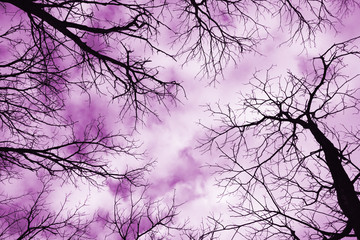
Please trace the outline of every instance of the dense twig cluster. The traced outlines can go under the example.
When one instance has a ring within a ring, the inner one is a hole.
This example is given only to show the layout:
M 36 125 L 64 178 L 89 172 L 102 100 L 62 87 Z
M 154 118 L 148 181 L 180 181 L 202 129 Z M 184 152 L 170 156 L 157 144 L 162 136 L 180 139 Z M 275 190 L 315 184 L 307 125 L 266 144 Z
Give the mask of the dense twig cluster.
M 2 182 L 22 177 L 23 172 L 30 171 L 41 177 L 46 176 L 73 182 L 82 179 L 99 186 L 101 180 L 129 181 L 133 187 L 144 187 L 143 177 L 151 165 L 148 161 L 139 167 L 113 168 L 109 159 L 115 156 L 124 159 L 138 160 L 144 157 L 131 135 L 115 130 L 109 131 L 102 116 L 89 119 L 89 123 L 81 127 L 82 122 L 68 115 L 71 98 L 75 95 L 87 95 L 90 102 L 95 94 L 117 104 L 118 110 L 111 114 L 122 120 L 130 115 L 139 123 L 149 114 L 157 115 L 154 104 L 166 105 L 178 100 L 179 92 L 185 91 L 179 81 L 160 78 L 161 64 L 152 62 L 152 57 L 158 54 L 177 61 L 183 59 L 185 63 L 193 59 L 200 60 L 202 74 L 215 82 L 230 62 L 237 64 L 243 53 L 257 52 L 257 45 L 276 31 L 268 23 L 268 19 L 277 19 L 281 23 L 277 27 L 288 34 L 288 42 L 300 41 L 304 45 L 314 40 L 317 32 L 336 27 L 342 16 L 358 5 L 356 1 L 297 1 L 189 0 L 175 1 L 159 0 L 131 1 L 112 0 L 88 1 L 72 0 L 4 0 L 0 2 L 1 18 L 6 20 L 0 25 L 0 128 L 2 135 L 0 142 L 0 178 Z M 115 194 L 113 215 L 101 216 L 109 231 L 124 239 L 155 238 L 171 235 L 174 230 L 184 230 L 185 236 L 191 239 L 209 237 L 214 240 L 218 231 L 231 229 L 236 231 L 245 227 L 253 237 L 289 236 L 297 239 L 294 226 L 302 225 L 310 229 L 308 235 L 334 239 L 346 236 L 359 235 L 359 224 L 348 207 L 348 203 L 359 208 L 356 194 L 359 175 L 358 167 L 351 158 L 358 148 L 358 136 L 351 129 L 341 136 L 324 121 L 333 115 L 349 109 L 357 109 L 356 91 L 349 87 L 353 79 L 341 74 L 343 57 L 358 56 L 357 50 L 348 47 L 354 40 L 332 46 L 325 54 L 314 60 L 314 72 L 302 79 L 289 72 L 289 78 L 278 82 L 267 74 L 264 80 L 255 78 L 253 95 L 245 96 L 244 109 L 208 109 L 224 123 L 220 128 L 208 128 L 210 134 L 204 147 L 211 149 L 214 145 L 230 163 L 216 165 L 224 177 L 218 184 L 240 197 L 247 205 L 232 205 L 231 210 L 251 220 L 243 225 L 224 225 L 219 218 L 211 217 L 212 226 L 204 225 L 200 234 L 175 223 L 177 205 L 173 203 L 163 209 L 158 202 L 147 198 L 145 192 L 136 197 L 133 190 L 129 192 L 131 212 L 122 211 L 121 206 L 127 200 Z M 65 204 L 55 213 L 46 208 L 46 197 L 50 192 L 50 183 L 44 183 L 43 190 L 29 193 L 32 198 L 30 205 L 0 212 L 1 237 L 27 239 L 37 236 L 81 239 L 92 238 L 87 232 L 92 221 L 83 221 L 78 209 L 72 214 L 64 216 Z M 0 202 L 2 206 L 14 204 L 27 196 L 12 197 L 4 193 Z M 311 134 L 319 145 L 318 149 L 305 149 L 300 146 Z M 239 120 L 250 113 L 256 115 L 255 120 Z M 245 164 L 239 161 L 239 155 L 254 161 Z M 164 44 L 168 40 L 175 49 L 173 54 Z M 285 171 L 278 170 L 285 160 Z M 266 195 L 265 202 L 257 199 Z M 261 233 L 256 230 L 260 227 L 264 229 Z M 259 196 L 258 188 L 263 190 Z
M 43 239 L 87 239 L 88 228 L 92 222 L 91 217 L 87 216 L 83 211 L 84 205 L 78 207 L 74 210 L 70 212 L 67 208 L 68 195 L 57 211 L 49 211 L 48 206 L 49 208 L 50 202 L 46 199 L 52 191 L 50 182 L 48 180 L 42 181 L 42 185 L 38 191 L 31 191 L 19 196 L 10 196 L 2 193 L 0 197 L 0 217 L 1 221 L 0 228 L 0 239 L 32 239 L 41 237 Z
M 358 73 L 350 77 L 343 74 L 346 59 L 352 57 L 359 58 L 360 54 L 356 47 L 358 38 L 331 46 L 323 55 L 313 60 L 314 71 L 300 78 L 289 71 L 287 78 L 271 77 L 271 70 L 261 77 L 256 74 L 251 84 L 253 90 L 252 94 L 242 96 L 241 108 L 234 109 L 228 105 L 224 108 L 219 105 L 215 108 L 209 107 L 209 112 L 222 123 L 217 127 L 207 127 L 208 135 L 202 146 L 207 150 L 215 148 L 221 152 L 221 157 L 226 160 L 214 165 L 221 176 L 218 182 L 219 186 L 226 188 L 224 194 L 235 194 L 241 201 L 228 206 L 240 223 L 220 226 L 217 230 L 231 230 L 242 237 L 252 239 L 284 238 L 301 239 L 305 236 L 309 238 L 336 239 L 353 236 L 360 237 L 360 224 L 358 214 L 360 210 L 359 189 L 359 177 L 360 169 L 355 160 L 359 144 L 358 139 L 348 133 L 345 127 L 341 132 L 338 126 L 332 126 L 330 121 L 333 116 L 349 112 L 357 114 L 359 110 L 358 88 L 352 87 L 353 81 L 358 78 Z
M 119 185 L 116 190 L 113 206 L 113 211 L 104 215 L 99 213 L 99 221 L 103 222 L 106 228 L 110 230 L 108 237 L 118 236 L 122 239 L 161 239 L 175 236 L 178 231 L 184 229 L 185 225 L 176 224 L 177 208 L 180 206 L 176 206 L 174 197 L 169 206 L 162 206 L 161 200 L 153 200 L 147 197 L 146 194 L 148 187 L 144 187 L 140 192 L 133 189 L 131 185 L 126 193 L 123 193 L 122 185 Z

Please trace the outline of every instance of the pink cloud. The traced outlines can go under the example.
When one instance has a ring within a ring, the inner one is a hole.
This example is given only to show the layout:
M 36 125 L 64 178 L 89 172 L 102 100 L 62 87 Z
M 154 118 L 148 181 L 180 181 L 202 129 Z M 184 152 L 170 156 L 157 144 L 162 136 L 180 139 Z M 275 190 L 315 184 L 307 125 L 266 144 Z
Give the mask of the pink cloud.
M 96 134 L 96 125 L 100 116 L 103 121 L 100 135 L 121 130 L 139 139 L 144 143 L 141 149 L 147 150 L 145 162 L 152 160 L 158 161 L 150 173 L 146 176 L 150 186 L 145 196 L 150 199 L 161 199 L 162 203 L 167 203 L 165 197 L 175 193 L 176 202 L 187 203 L 180 207 L 181 217 L 192 216 L 199 223 L 202 217 L 213 211 L 225 211 L 222 204 L 217 204 L 218 187 L 214 187 L 215 181 L 210 169 L 202 167 L 209 162 L 223 164 L 222 160 L 218 160 L 217 151 L 212 155 L 208 153 L 201 155 L 196 147 L 196 140 L 203 130 L 197 123 L 201 118 L 201 122 L 216 125 L 200 105 L 211 104 L 216 102 L 238 104 L 238 91 L 245 92 L 249 90 L 243 83 L 247 83 L 255 69 L 266 69 L 276 64 L 273 74 L 285 76 L 288 68 L 300 73 L 312 71 L 312 63 L 308 60 L 339 39 L 348 38 L 358 34 L 360 30 L 358 26 L 359 12 L 353 11 L 343 20 L 343 26 L 336 25 L 341 33 L 337 35 L 330 31 L 320 35 L 305 52 L 303 43 L 296 42 L 291 45 L 282 44 L 286 39 L 286 34 L 276 27 L 269 31 L 275 38 L 270 38 L 257 48 L 263 55 L 252 54 L 241 56 L 235 56 L 239 64 L 225 64 L 224 72 L 225 80 L 213 87 L 208 86 L 209 79 L 194 78 L 201 66 L 197 58 L 192 58 L 181 68 L 179 64 L 160 54 L 154 53 L 144 46 L 144 41 L 133 40 L 126 37 L 112 38 L 105 42 L 102 36 L 86 35 L 83 40 L 90 46 L 97 50 L 110 47 L 109 55 L 118 58 L 123 53 L 114 45 L 120 41 L 125 44 L 141 58 L 151 57 L 152 62 L 149 66 L 162 66 L 158 77 L 166 82 L 176 81 L 182 83 L 186 91 L 186 96 L 180 90 L 177 103 L 171 96 L 158 99 L 151 93 L 147 99 L 148 107 L 159 116 L 145 113 L 135 132 L 134 113 L 130 112 L 119 118 L 120 109 L 126 104 L 124 99 L 109 104 L 110 97 L 101 97 L 92 89 L 88 91 L 92 96 L 91 101 L 78 89 L 70 91 L 70 96 L 66 101 L 64 116 L 75 121 L 74 130 L 75 137 L 81 139 L 87 134 Z M 103 197 L 94 197 L 100 215 L 107 216 L 114 198 L 120 198 L 123 204 L 121 209 L 130 209 L 129 198 L 132 193 L 130 183 L 126 181 L 119 182 L 111 180 L 106 180 Z M 120 7 L 105 7 L 98 5 L 92 12 L 100 19 L 83 23 L 91 26 L 109 27 L 112 23 L 126 24 L 135 14 Z M 36 178 L 45 174 L 40 172 L 36 174 L 24 174 L 22 180 L 13 185 L 14 189 L 5 189 L 9 192 L 37 191 L 40 183 Z M 221 14 L 226 6 L 214 1 L 209 10 L 218 22 L 227 26 L 237 25 L 233 16 Z M 2 3 L 0 10 L 1 31 L 12 24 L 9 17 L 15 9 Z M 104 230 L 106 223 L 103 219 L 97 221 L 90 231 L 91 237 L 101 239 L 105 238 L 110 230 Z M 112 156 L 110 165 L 115 165 L 121 160 L 122 167 L 129 165 L 142 165 L 141 161 L 134 163 L 135 159 L 121 156 Z M 141 232 L 149 228 L 151 218 L 145 218 L 123 226 L 133 229 L 138 225 Z M 173 32 L 159 28 L 162 34 L 158 38 L 159 42 L 153 41 L 152 43 L 161 45 L 172 41 Z M 55 54 L 56 59 L 52 64 L 62 69 L 74 60 Z M 334 126 L 349 122 L 356 125 L 357 115 L 351 117 L 347 115 L 332 121 Z M 0 43 L 0 61 L 11 59 L 8 45 Z M 177 30 L 179 21 L 175 12 L 173 17 L 166 17 L 172 30 Z M 67 135 L 65 130 L 57 132 L 54 137 L 56 141 L 62 141 Z M 19 232 L 25 227 L 23 218 L 11 232 Z M 78 68 L 70 72 L 77 76 L 82 73 L 87 77 L 88 72 Z M 25 197 L 22 202 L 14 200 L 14 204 L 28 205 L 30 200 Z M 61 91 L 64 83 L 60 81 L 53 84 L 56 89 Z M 267 24 L 271 26 L 278 24 L 277 19 L 271 18 Z M 58 195 L 65 194 L 65 188 L 57 187 Z M 52 92 L 44 86 L 44 98 Z M 227 196 L 227 200 L 237 202 L 236 197 Z M 22 14 L 18 12 L 12 19 L 18 20 Z M 4 212 L 10 211 L 8 206 L 1 206 Z M 189 38 L 189 42 L 199 40 L 195 37 Z M 68 152 L 75 152 L 77 148 L 71 147 Z M 102 90 L 107 89 L 111 85 L 104 84 Z M 175 93 L 176 89 L 171 87 L 168 92 Z M 120 239 L 119 236 L 111 235 L 111 239 Z M 63 94 L 59 94 L 60 99 L 68 98 Z M 170 50 L 170 46 L 164 46 L 165 51 Z M 15 37 L 27 38 L 28 34 L 24 37 L 19 34 Z M 149 36 L 148 40 L 155 40 L 154 36 Z M 102 209 L 101 203 L 109 208 Z M 148 36 L 139 30 L 141 36 Z M 236 28 L 243 29 L 242 23 Z M 43 131 L 51 133 L 51 128 Z M 187 27 L 191 21 L 182 26 Z M 8 12 L 6 16 L 4 5 Z M 180 8 L 181 3 L 175 7 Z M 20 219 L 25 217 L 20 214 Z M 169 1 L 173 4 L 177 1 Z M 310 12 L 306 12 L 307 18 Z M 50 41 L 49 46 L 53 47 Z
M 205 182 L 209 176 L 206 168 L 200 168 L 204 163 L 199 160 L 194 158 L 193 153 L 195 151 L 188 147 L 179 151 L 176 157 L 172 159 L 170 165 L 160 170 L 162 168 L 155 168 L 154 172 L 150 174 L 151 182 L 151 186 L 147 194 L 153 199 L 163 196 L 166 194 L 171 194 L 175 192 L 176 202 L 184 202 L 191 201 L 204 196 Z M 160 176 L 155 173 L 159 171 L 163 171 Z
M 112 195 L 119 195 L 120 197 L 126 201 L 129 197 L 131 193 L 131 184 L 129 181 L 125 180 L 121 181 L 111 180 L 107 180 L 107 185 Z

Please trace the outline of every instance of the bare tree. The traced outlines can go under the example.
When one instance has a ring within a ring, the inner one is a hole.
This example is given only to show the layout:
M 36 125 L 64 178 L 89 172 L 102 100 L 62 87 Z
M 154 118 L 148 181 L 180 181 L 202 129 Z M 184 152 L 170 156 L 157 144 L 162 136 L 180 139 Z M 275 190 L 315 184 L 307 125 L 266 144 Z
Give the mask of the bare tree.
M 113 155 L 125 154 L 129 158 L 136 160 L 142 156 L 136 152 L 138 146 L 124 135 L 104 133 L 102 123 L 97 121 L 97 123 L 91 123 L 85 129 L 82 136 L 77 136 L 74 132 L 69 135 L 58 135 L 48 137 L 43 135 L 39 136 L 35 134 L 30 137 L 26 136 L 23 141 L 18 142 L 10 138 L 1 141 L 2 145 L 0 148 L 2 179 L 21 175 L 21 169 L 29 170 L 36 173 L 47 174 L 75 182 L 77 177 L 86 179 L 93 184 L 97 184 L 98 177 L 104 178 L 125 179 L 131 181 L 135 184 L 138 184 L 144 173 L 148 171 L 152 163 L 148 163 L 139 168 L 127 169 L 116 169 L 111 167 L 107 158 Z M 64 141 L 59 143 L 59 139 Z
M 1 127 L 9 138 L 2 142 L 3 166 L 14 164 L 27 169 L 37 169 L 42 160 L 27 159 L 31 154 L 28 149 L 35 151 L 38 158 L 58 164 L 65 170 L 64 160 L 69 161 L 77 154 L 67 155 L 56 153 L 68 146 L 79 145 L 83 140 L 82 149 L 90 144 L 98 149 L 118 149 L 98 142 L 102 139 L 110 137 L 96 134 L 97 138 L 92 137 L 76 140 L 70 134 L 64 142 L 54 144 L 48 139 L 44 139 L 44 128 L 52 127 L 56 133 L 62 127 L 71 129 L 74 123 L 61 115 L 67 106 L 65 101 L 67 95 L 79 90 L 91 96 L 93 90 L 108 96 L 113 100 L 119 99 L 120 118 L 133 109 L 136 121 L 141 121 L 143 114 L 150 113 L 156 114 L 151 106 L 152 101 L 162 102 L 166 99 L 175 100 L 181 85 L 175 81 L 166 81 L 159 78 L 157 67 L 150 64 L 150 58 L 140 57 L 147 48 L 150 55 L 157 52 L 172 58 L 185 53 L 190 58 L 199 57 L 203 60 L 204 72 L 217 75 L 222 72 L 224 65 L 231 59 L 236 61 L 240 52 L 256 51 L 255 46 L 268 32 L 268 28 L 258 18 L 279 14 L 280 19 L 295 28 L 295 33 L 290 36 L 302 35 L 307 31 L 309 36 L 325 25 L 332 25 L 341 12 L 346 12 L 352 1 L 334 6 L 330 3 L 319 1 L 292 2 L 288 1 L 189 1 L 172 2 L 160 1 L 34 1 L 29 0 L 21 1 L 6 0 L 0 2 L 2 11 L 8 22 L 2 26 L 0 37 L 2 45 L 6 50 L 0 64 L 0 75 Z M 170 54 L 157 42 L 161 29 L 167 29 L 174 32 L 176 38 L 175 43 L 182 43 L 178 54 Z M 168 23 L 170 13 L 175 13 L 179 27 L 172 28 Z M 20 155 L 24 162 L 33 162 L 37 167 L 15 161 Z M 49 152 L 56 155 L 49 159 Z M 107 174 L 98 168 L 98 173 Z M 113 11 L 120 14 L 107 14 Z M 49 142 L 49 144 L 38 144 L 41 142 Z M 239 25 L 244 26 L 239 31 Z M 305 40 L 311 37 L 301 37 Z M 88 128 L 97 128 L 96 125 Z
M 270 37 L 274 29 L 267 24 L 273 20 L 280 20 L 279 28 L 288 35 L 286 42 L 292 43 L 298 41 L 305 45 L 314 41 L 318 32 L 323 31 L 327 29 L 336 28 L 336 23 L 340 23 L 343 15 L 358 7 L 357 1 L 342 1 L 338 2 L 322 1 L 289 1 L 285 0 L 273 1 L 211 0 L 188 0 L 186 1 L 177 1 L 177 7 L 175 8 L 179 14 L 180 23 L 177 30 L 176 39 L 175 43 L 181 46 L 178 53 L 187 55 L 186 60 L 195 59 L 199 59 L 202 67 L 201 72 L 213 80 L 222 75 L 223 69 L 231 62 L 238 63 L 241 55 L 248 52 L 257 53 L 257 45 L 266 39 Z
M 89 239 L 87 236 L 88 228 L 92 221 L 90 217 L 86 216 L 82 209 L 84 205 L 78 206 L 74 211 L 70 212 L 66 205 L 69 197 L 68 195 L 64 201 L 56 211 L 48 209 L 50 202 L 46 199 L 52 191 L 50 181 L 42 181 L 42 185 L 39 191 L 30 191 L 23 195 L 19 196 L 9 196 L 5 194 L 1 194 L 0 207 L 0 239 L 32 239 L 41 237 L 41 239 Z
M 183 237 L 180 239 L 197 240 L 215 240 L 227 238 L 222 235 L 219 233 L 225 229 L 225 227 L 227 231 L 229 229 L 224 226 L 221 216 L 217 217 L 213 215 L 207 217 L 206 222 L 202 220 L 200 227 L 194 228 L 183 229 L 182 234 Z
M 133 115 L 136 121 L 141 121 L 146 114 L 156 114 L 152 104 L 156 102 L 163 104 L 168 100 L 177 101 L 178 92 L 183 90 L 179 82 L 159 78 L 159 67 L 150 62 L 152 55 L 159 53 L 175 60 L 184 53 L 188 59 L 197 57 L 202 60 L 204 73 L 219 76 L 229 61 L 237 62 L 238 56 L 244 52 L 256 51 L 256 45 L 269 34 L 269 27 L 260 21 L 262 17 L 280 17 L 282 26 L 289 25 L 291 41 L 299 37 L 304 42 L 312 39 L 316 32 L 334 24 L 345 11 L 356 5 L 356 1 L 341 1 L 338 5 L 325 1 L 235 1 L 231 0 L 141 1 L 133 0 L 129 1 L 107 0 L 95 1 L 63 0 L 5 0 L 0 2 L 1 16 L 6 19 L 0 29 L 0 129 L 3 133 L 0 142 L 0 180 L 18 176 L 22 169 L 53 175 L 74 181 L 78 176 L 96 184 L 98 177 L 130 181 L 135 185 L 149 168 L 146 164 L 139 168 L 118 171 L 112 168 L 107 160 L 109 156 L 119 154 L 134 158 L 141 157 L 136 152 L 136 145 L 132 137 L 120 132 L 107 130 L 101 118 L 95 119 L 77 131 L 79 122 L 66 116 L 67 100 L 76 93 L 87 94 L 90 100 L 94 92 L 113 101 L 118 101 L 119 110 L 116 114 L 122 119 L 126 114 Z M 161 223 L 168 229 L 174 217 L 173 204 L 163 219 L 159 216 L 139 214 L 156 224 L 148 229 L 150 234 Z M 174 43 L 181 45 L 173 55 L 157 41 L 162 30 L 174 32 Z M 131 216 L 151 210 L 153 204 L 145 204 L 143 208 L 139 207 Z M 114 215 L 112 226 L 127 226 Z M 132 230 L 133 236 L 140 237 L 143 232 Z M 175 19 L 178 27 L 174 27 L 168 22 Z
M 151 34 L 159 23 L 154 15 L 153 10 L 159 9 L 160 15 L 163 4 L 155 5 L 150 2 L 145 4 L 106 2 L 62 1 L 1 1 L 0 6 L 8 21 L 2 26 L 0 36 L 5 58 L 0 61 L 0 100 L 1 104 L 0 119 L 3 135 L 0 148 L 2 179 L 17 172 L 17 167 L 34 171 L 44 169 L 51 175 L 64 173 L 68 176 L 78 176 L 88 178 L 96 176 L 135 179 L 146 167 L 121 173 L 108 169 L 106 158 L 108 154 L 125 154 L 136 158 L 136 146 L 128 135 L 121 133 L 110 133 L 105 130 L 101 118 L 93 120 L 88 126 L 83 128 L 83 133 L 76 133 L 76 122 L 64 115 L 68 107 L 66 103 L 68 96 L 77 91 L 91 95 L 92 89 L 104 94 L 109 94 L 113 99 L 122 98 L 120 114 L 124 114 L 130 109 L 134 109 L 136 119 L 141 120 L 138 114 L 150 111 L 148 99 L 156 98 L 160 100 L 169 97 L 174 98 L 177 90 L 170 87 L 179 85 L 174 82 L 163 82 L 156 78 L 157 70 L 146 66 L 148 59 L 139 59 L 133 55 L 126 43 L 128 38 L 138 40 L 156 49 L 147 36 Z M 116 24 L 110 20 L 101 12 L 109 9 L 127 11 L 129 15 Z M 110 47 L 115 43 L 117 49 Z M 96 13 L 103 18 L 98 18 Z
M 234 219 L 232 223 L 226 224 L 217 219 L 212 220 L 217 227 L 201 236 L 205 237 L 220 231 L 233 231 L 234 236 L 251 239 L 301 239 L 305 237 L 311 239 L 340 239 L 344 237 L 356 237 L 360 240 L 360 212 L 359 187 L 360 167 L 357 161 L 359 153 L 358 121 L 348 123 L 335 120 L 345 114 L 356 118 L 359 111 L 359 93 L 356 82 L 360 74 L 347 75 L 347 63 L 358 64 L 360 53 L 357 47 L 359 37 L 347 41 L 335 44 L 320 56 L 313 59 L 313 70 L 301 77 L 289 72 L 286 79 L 271 76 L 271 69 L 262 76 L 257 73 L 251 83 L 252 90 L 251 94 L 241 96 L 240 107 L 235 109 L 228 105 L 224 107 L 218 105 L 214 108 L 209 106 L 210 113 L 220 122 L 219 126 L 206 127 L 208 134 L 202 146 L 205 150 L 215 149 L 221 152 L 221 160 L 213 165 L 221 176 L 218 180 L 219 186 L 224 187 L 224 194 L 234 195 L 237 200 L 228 205 Z
M 6 32 L 2 35 L 2 39 L 6 40 L 9 47 L 14 46 L 17 51 L 13 61 L 9 61 L 1 66 L 6 69 L 8 80 L 16 80 L 37 78 L 38 84 L 54 91 L 69 87 L 75 84 L 86 90 L 93 86 L 100 91 L 107 91 L 114 98 L 121 97 L 125 99 L 123 111 L 130 107 L 139 112 L 151 110 L 148 105 L 148 98 L 156 98 L 160 100 L 167 96 L 174 97 L 173 87 L 179 86 L 175 81 L 165 82 L 157 78 L 158 71 L 148 66 L 149 60 L 139 58 L 130 45 L 138 43 L 147 45 L 152 50 L 167 54 L 157 47 L 154 42 L 161 22 L 157 20 L 164 7 L 163 3 L 156 4 L 153 0 L 141 4 L 134 1 L 128 1 L 124 3 L 116 1 L 34 1 L 1 1 L 6 13 L 13 23 Z M 74 81 L 68 74 L 73 73 L 76 68 L 82 75 L 81 82 Z M 112 20 L 107 11 L 122 13 L 115 15 Z M 107 82 L 107 88 L 101 88 Z M 21 49 L 15 46 L 21 44 Z
M 176 221 L 176 216 L 178 215 L 177 208 L 180 206 L 175 204 L 175 198 L 173 197 L 169 205 L 164 205 L 163 199 L 154 200 L 145 195 L 148 193 L 148 186 L 141 188 L 134 188 L 132 184 L 128 184 L 128 188 L 124 187 L 123 184 L 119 184 L 114 195 L 114 200 L 112 212 L 99 213 L 98 220 L 103 223 L 110 233 L 106 236 L 112 239 L 116 236 L 126 240 L 139 239 L 162 239 L 177 236 L 181 230 L 185 230 L 185 223 L 179 225 Z

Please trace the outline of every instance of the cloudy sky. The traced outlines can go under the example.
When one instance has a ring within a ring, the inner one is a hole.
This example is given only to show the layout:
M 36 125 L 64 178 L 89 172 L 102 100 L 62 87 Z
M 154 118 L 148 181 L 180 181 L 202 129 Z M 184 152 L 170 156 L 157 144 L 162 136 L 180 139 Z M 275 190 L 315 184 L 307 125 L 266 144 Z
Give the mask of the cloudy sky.
M 189 226 L 199 227 L 202 221 L 212 214 L 216 216 L 222 215 L 225 222 L 229 220 L 227 202 L 237 201 L 230 196 L 222 195 L 223 189 L 216 186 L 217 176 L 209 165 L 220 162 L 219 153 L 214 149 L 210 152 L 200 147 L 201 140 L 205 138 L 205 130 L 203 125 L 214 126 L 218 124 L 206 110 L 206 105 L 224 105 L 229 103 L 234 106 L 239 102 L 239 92 L 245 93 L 250 91 L 248 83 L 256 71 L 263 71 L 272 67 L 274 76 L 285 76 L 289 68 L 293 73 L 302 74 L 311 67 L 311 59 L 318 56 L 335 43 L 360 35 L 358 20 L 360 16 L 358 8 L 343 17 L 342 22 L 335 25 L 336 31 L 330 28 L 316 33 L 315 40 L 303 42 L 296 38 L 292 43 L 286 42 L 290 36 L 286 30 L 280 31 L 278 15 L 272 18 L 265 16 L 267 26 L 271 27 L 267 36 L 256 48 L 259 53 L 249 52 L 237 57 L 236 65 L 232 61 L 224 65 L 223 76 L 218 76 L 213 83 L 213 76 L 199 74 L 203 59 L 181 57 L 175 61 L 161 54 L 152 53 L 151 58 L 153 66 L 161 66 L 159 76 L 166 81 L 176 81 L 182 84 L 185 92 L 179 91 L 177 102 L 165 100 L 166 106 L 154 102 L 152 107 L 159 116 L 146 115 L 141 122 L 137 123 L 135 131 L 133 120 L 125 118 L 118 120 L 118 101 L 109 102 L 107 98 L 94 94 L 90 101 L 87 95 L 75 91 L 68 96 L 65 115 L 79 122 L 76 125 L 78 132 L 85 131 L 84 126 L 99 116 L 103 116 L 105 129 L 114 132 L 121 131 L 132 135 L 139 147 L 137 151 L 146 153 L 140 161 L 124 156 L 109 156 L 113 166 L 122 169 L 139 166 L 149 161 L 154 161 L 144 179 L 150 184 L 144 196 L 154 201 L 159 199 L 162 206 L 170 205 L 174 196 L 176 204 L 181 204 L 178 209 L 177 223 L 187 221 Z M 61 181 L 53 181 L 52 186 L 54 190 L 47 199 L 53 209 L 58 209 L 66 195 L 70 193 L 68 208 L 75 208 L 85 201 L 88 216 L 97 211 L 112 211 L 115 196 L 124 191 L 123 202 L 124 208 L 129 208 L 129 199 L 125 191 L 130 191 L 130 187 L 122 183 L 119 191 L 119 183 L 107 179 L 102 187 L 95 187 L 79 179 L 74 187 L 73 183 L 65 183 Z M 23 192 L 33 189 L 38 189 L 40 185 L 36 175 L 24 172 L 22 179 L 3 182 L 3 188 L 8 194 Z M 174 51 L 170 46 L 171 34 L 164 29 L 159 36 L 159 42 L 168 51 Z M 98 239 L 101 239 L 108 233 L 99 228 L 93 227 Z M 0 17 L 1 23 L 9 22 L 8 18 Z M 145 57 L 151 53 L 144 50 Z M 222 239 L 227 239 L 224 234 Z

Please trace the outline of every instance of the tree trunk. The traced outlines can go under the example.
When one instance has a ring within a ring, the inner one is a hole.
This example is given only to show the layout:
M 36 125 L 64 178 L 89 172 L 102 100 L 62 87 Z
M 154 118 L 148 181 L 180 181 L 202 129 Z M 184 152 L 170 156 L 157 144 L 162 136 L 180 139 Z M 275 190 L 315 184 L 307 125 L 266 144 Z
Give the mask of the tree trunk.
M 337 194 L 338 203 L 345 216 L 348 218 L 349 223 L 354 231 L 358 239 L 360 239 L 360 201 L 355 191 L 354 187 L 341 163 L 341 161 L 338 150 L 326 136 L 322 133 L 314 122 L 310 122 L 308 127 L 311 132 L 324 151 L 326 164 L 328 166 L 334 182 L 334 186 Z

